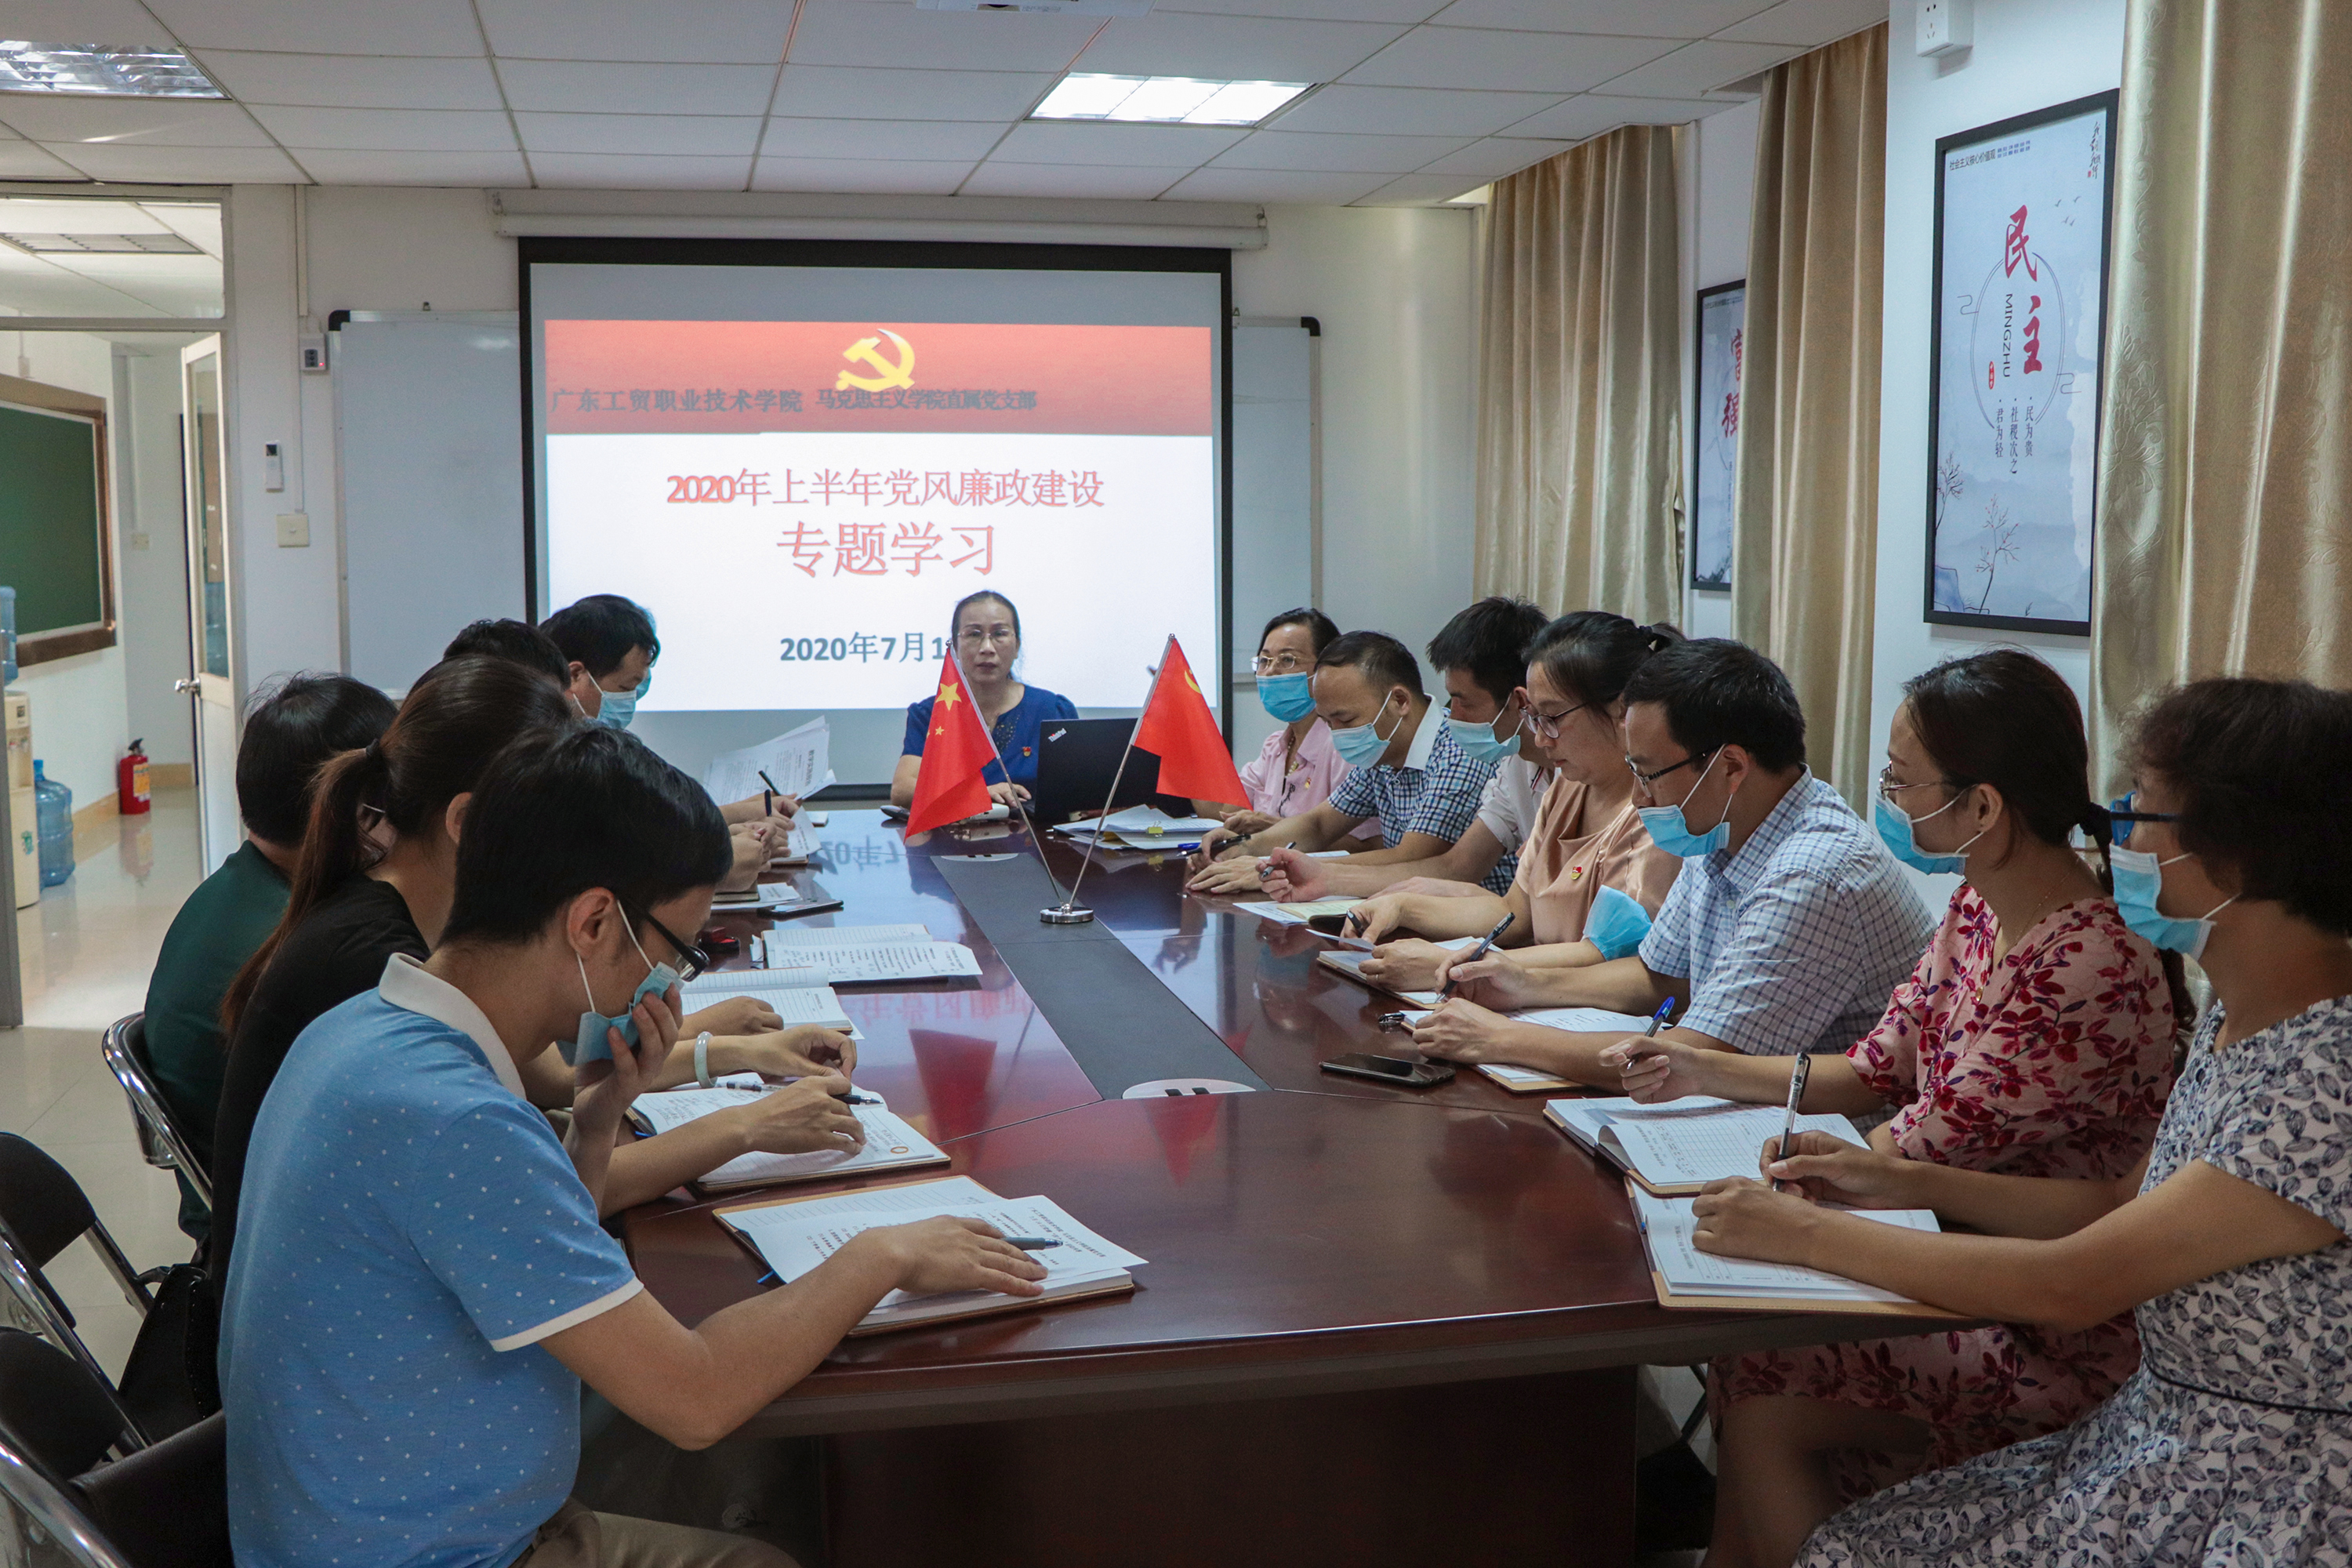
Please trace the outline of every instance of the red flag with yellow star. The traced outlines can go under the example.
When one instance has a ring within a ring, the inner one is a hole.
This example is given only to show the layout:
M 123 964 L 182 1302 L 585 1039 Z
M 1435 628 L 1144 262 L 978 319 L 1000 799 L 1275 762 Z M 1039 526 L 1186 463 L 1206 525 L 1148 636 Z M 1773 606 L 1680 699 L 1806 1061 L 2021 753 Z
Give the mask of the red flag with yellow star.
M 911 835 L 988 811 L 992 803 L 982 770 L 997 756 L 951 654 L 944 661 L 926 733 L 919 773 L 904 831 Z
M 1160 757 L 1159 792 L 1204 801 L 1246 804 L 1248 797 L 1234 764 L 1228 745 L 1176 639 L 1171 637 L 1131 743 Z

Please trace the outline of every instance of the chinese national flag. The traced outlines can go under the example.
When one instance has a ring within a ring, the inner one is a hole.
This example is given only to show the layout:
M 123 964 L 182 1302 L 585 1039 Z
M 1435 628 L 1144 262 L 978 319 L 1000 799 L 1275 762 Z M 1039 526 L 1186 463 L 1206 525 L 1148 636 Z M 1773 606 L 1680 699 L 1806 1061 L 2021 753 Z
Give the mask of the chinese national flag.
M 988 811 L 992 802 L 982 771 L 997 755 L 951 655 L 944 660 L 926 738 L 916 789 L 904 830 L 909 836 Z
M 1233 763 L 1228 745 L 1176 639 L 1171 637 L 1132 743 L 1160 757 L 1158 791 L 1199 800 L 1246 804 L 1248 798 Z

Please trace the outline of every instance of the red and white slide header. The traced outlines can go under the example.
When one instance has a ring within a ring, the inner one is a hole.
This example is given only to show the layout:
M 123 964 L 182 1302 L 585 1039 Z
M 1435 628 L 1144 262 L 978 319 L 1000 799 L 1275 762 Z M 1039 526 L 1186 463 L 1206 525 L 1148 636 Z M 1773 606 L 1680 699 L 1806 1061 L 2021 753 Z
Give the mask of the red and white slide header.
M 1207 327 L 915 322 L 814 322 L 551 320 L 545 322 L 544 428 L 551 434 L 809 431 L 1013 432 L 1206 437 L 1213 432 L 1213 343 Z

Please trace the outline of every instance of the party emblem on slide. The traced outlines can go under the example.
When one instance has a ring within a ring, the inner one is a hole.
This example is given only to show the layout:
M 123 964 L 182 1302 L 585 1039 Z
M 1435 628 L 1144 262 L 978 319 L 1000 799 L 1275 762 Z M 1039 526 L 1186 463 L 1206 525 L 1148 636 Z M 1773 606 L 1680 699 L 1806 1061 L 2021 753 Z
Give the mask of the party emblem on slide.
M 843 352 L 843 358 L 855 363 L 863 363 L 880 374 L 874 376 L 862 376 L 845 369 L 838 373 L 835 391 L 855 388 L 871 392 L 911 387 L 916 356 L 912 346 L 903 337 L 887 329 L 877 329 L 879 333 L 896 344 L 900 353 L 896 364 L 883 354 L 880 337 L 862 337 Z

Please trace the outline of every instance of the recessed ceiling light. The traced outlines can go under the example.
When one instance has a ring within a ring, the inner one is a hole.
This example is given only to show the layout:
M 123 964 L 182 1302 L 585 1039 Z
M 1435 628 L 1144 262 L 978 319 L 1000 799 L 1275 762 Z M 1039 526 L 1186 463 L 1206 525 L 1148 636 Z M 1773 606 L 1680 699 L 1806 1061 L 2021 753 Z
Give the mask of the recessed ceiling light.
M 148 254 L 184 255 L 201 254 L 201 247 L 176 234 L 150 232 L 130 233 L 86 233 L 73 234 L 0 232 L 0 240 L 31 254 Z
M 226 96 L 182 50 L 163 48 L 118 47 L 87 45 L 46 45 L 19 40 L 0 40 L 0 91 L 66 94 L 220 99 Z
M 1075 73 L 1065 77 L 1033 112 L 1031 118 L 1234 126 L 1255 125 L 1310 89 L 1313 83 L 1263 81 L 1228 81 L 1177 77 L 1145 77 Z

